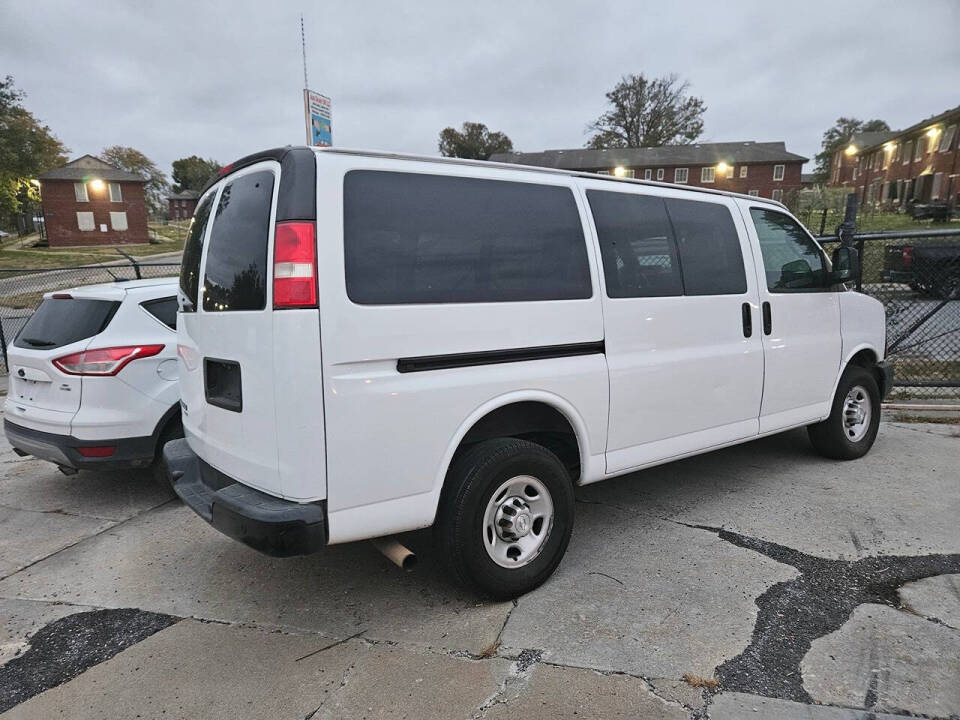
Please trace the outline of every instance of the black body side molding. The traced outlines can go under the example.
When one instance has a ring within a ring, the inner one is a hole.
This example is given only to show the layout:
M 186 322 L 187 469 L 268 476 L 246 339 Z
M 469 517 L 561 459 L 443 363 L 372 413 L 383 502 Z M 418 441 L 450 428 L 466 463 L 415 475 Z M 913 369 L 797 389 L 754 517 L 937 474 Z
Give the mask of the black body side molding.
M 401 373 L 415 372 L 535 360 L 578 356 L 605 353 L 605 341 L 601 341 L 567 344 L 464 353 L 401 358 L 397 360 L 397 370 Z

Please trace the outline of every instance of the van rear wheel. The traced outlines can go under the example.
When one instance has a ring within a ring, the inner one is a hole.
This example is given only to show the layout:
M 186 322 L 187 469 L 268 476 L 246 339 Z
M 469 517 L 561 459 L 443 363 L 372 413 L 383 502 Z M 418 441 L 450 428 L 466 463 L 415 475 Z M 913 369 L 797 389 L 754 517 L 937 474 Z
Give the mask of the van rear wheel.
M 835 394 L 830 416 L 824 421 L 808 426 L 808 435 L 815 449 L 822 455 L 831 459 L 848 460 L 860 458 L 870 450 L 876 438 L 879 427 L 881 409 L 879 389 L 876 380 L 870 371 L 860 366 L 849 366 L 842 375 Z
M 564 466 L 557 456 L 542 446 L 520 439 L 502 438 L 478 443 L 455 460 L 449 471 L 434 530 L 437 543 L 445 560 L 460 581 L 481 595 L 496 599 L 513 598 L 536 588 L 552 574 L 565 553 L 573 527 L 574 499 L 572 483 Z

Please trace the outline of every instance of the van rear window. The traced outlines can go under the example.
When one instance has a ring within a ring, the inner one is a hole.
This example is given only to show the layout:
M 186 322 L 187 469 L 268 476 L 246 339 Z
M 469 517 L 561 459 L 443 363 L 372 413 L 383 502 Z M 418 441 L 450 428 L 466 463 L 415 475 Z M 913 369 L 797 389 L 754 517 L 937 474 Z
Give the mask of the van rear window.
M 203 238 L 215 193 L 212 192 L 200 202 L 191 221 L 188 237 L 183 251 L 180 281 L 180 289 L 190 304 L 184 307 L 184 312 L 192 312 L 196 310 L 199 287 L 199 277 Z
M 106 328 L 120 304 L 115 301 L 72 298 L 45 298 L 18 335 L 14 343 L 16 347 L 41 350 L 52 349 L 77 342 L 97 335 Z
M 203 301 L 203 312 L 263 310 L 266 304 L 267 252 L 274 180 L 273 171 L 262 171 L 243 175 L 225 185 L 219 197 L 211 231 L 205 266 Z
M 581 221 L 572 190 L 565 187 L 426 174 L 358 170 L 346 173 L 344 184 L 344 232 L 346 288 L 349 299 L 360 304 L 474 303 L 577 299 L 591 297 L 592 289 Z

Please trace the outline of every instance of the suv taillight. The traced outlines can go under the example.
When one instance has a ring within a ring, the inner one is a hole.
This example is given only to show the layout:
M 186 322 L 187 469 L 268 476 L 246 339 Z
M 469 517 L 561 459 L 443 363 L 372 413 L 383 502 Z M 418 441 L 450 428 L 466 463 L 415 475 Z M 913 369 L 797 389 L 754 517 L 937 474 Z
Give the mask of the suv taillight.
M 300 308 L 318 308 L 317 293 L 317 264 L 314 226 L 312 222 L 291 221 L 277 223 L 275 232 L 273 276 L 273 309 Z
M 57 358 L 52 361 L 54 365 L 64 373 L 72 375 L 103 376 L 114 376 L 133 360 L 157 355 L 164 349 L 164 344 L 116 347 L 97 349 L 90 349 Z
M 902 267 L 907 268 L 912 267 L 913 263 L 914 255 L 914 246 L 907 245 L 902 248 L 901 256 L 902 262 Z

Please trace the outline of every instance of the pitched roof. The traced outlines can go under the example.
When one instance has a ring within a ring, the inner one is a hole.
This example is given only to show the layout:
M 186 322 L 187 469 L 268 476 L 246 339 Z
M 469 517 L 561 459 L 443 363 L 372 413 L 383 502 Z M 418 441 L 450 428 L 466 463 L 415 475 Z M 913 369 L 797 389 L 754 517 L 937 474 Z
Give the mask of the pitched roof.
M 785 162 L 807 162 L 808 158 L 786 151 L 784 142 L 746 142 L 704 143 L 644 148 L 580 149 L 552 150 L 526 153 L 498 153 L 491 156 L 490 161 L 511 163 L 571 170 L 586 170 L 602 168 L 649 166 L 713 165 L 722 161 L 732 164 Z
M 77 181 L 98 178 L 102 180 L 121 182 L 138 182 L 147 183 L 146 179 L 136 174 L 125 171 L 94 156 L 87 154 L 72 161 L 63 166 L 38 175 L 39 180 L 70 180 Z
M 168 195 L 167 200 L 188 200 L 200 198 L 200 193 L 197 191 L 189 189 L 184 189 L 182 191 Z
M 853 145 L 858 151 L 867 148 L 884 143 L 899 134 L 898 131 L 872 131 L 857 133 L 851 136 L 849 143 Z
M 865 137 L 866 142 L 859 143 L 855 142 L 853 144 L 857 147 L 859 151 L 872 148 L 882 144 L 895 137 L 909 134 L 948 119 L 954 116 L 960 116 L 960 105 L 933 116 L 924 119 L 904 129 L 882 133 L 863 133 L 862 136 L 879 135 L 886 136 L 879 138 L 873 138 Z

